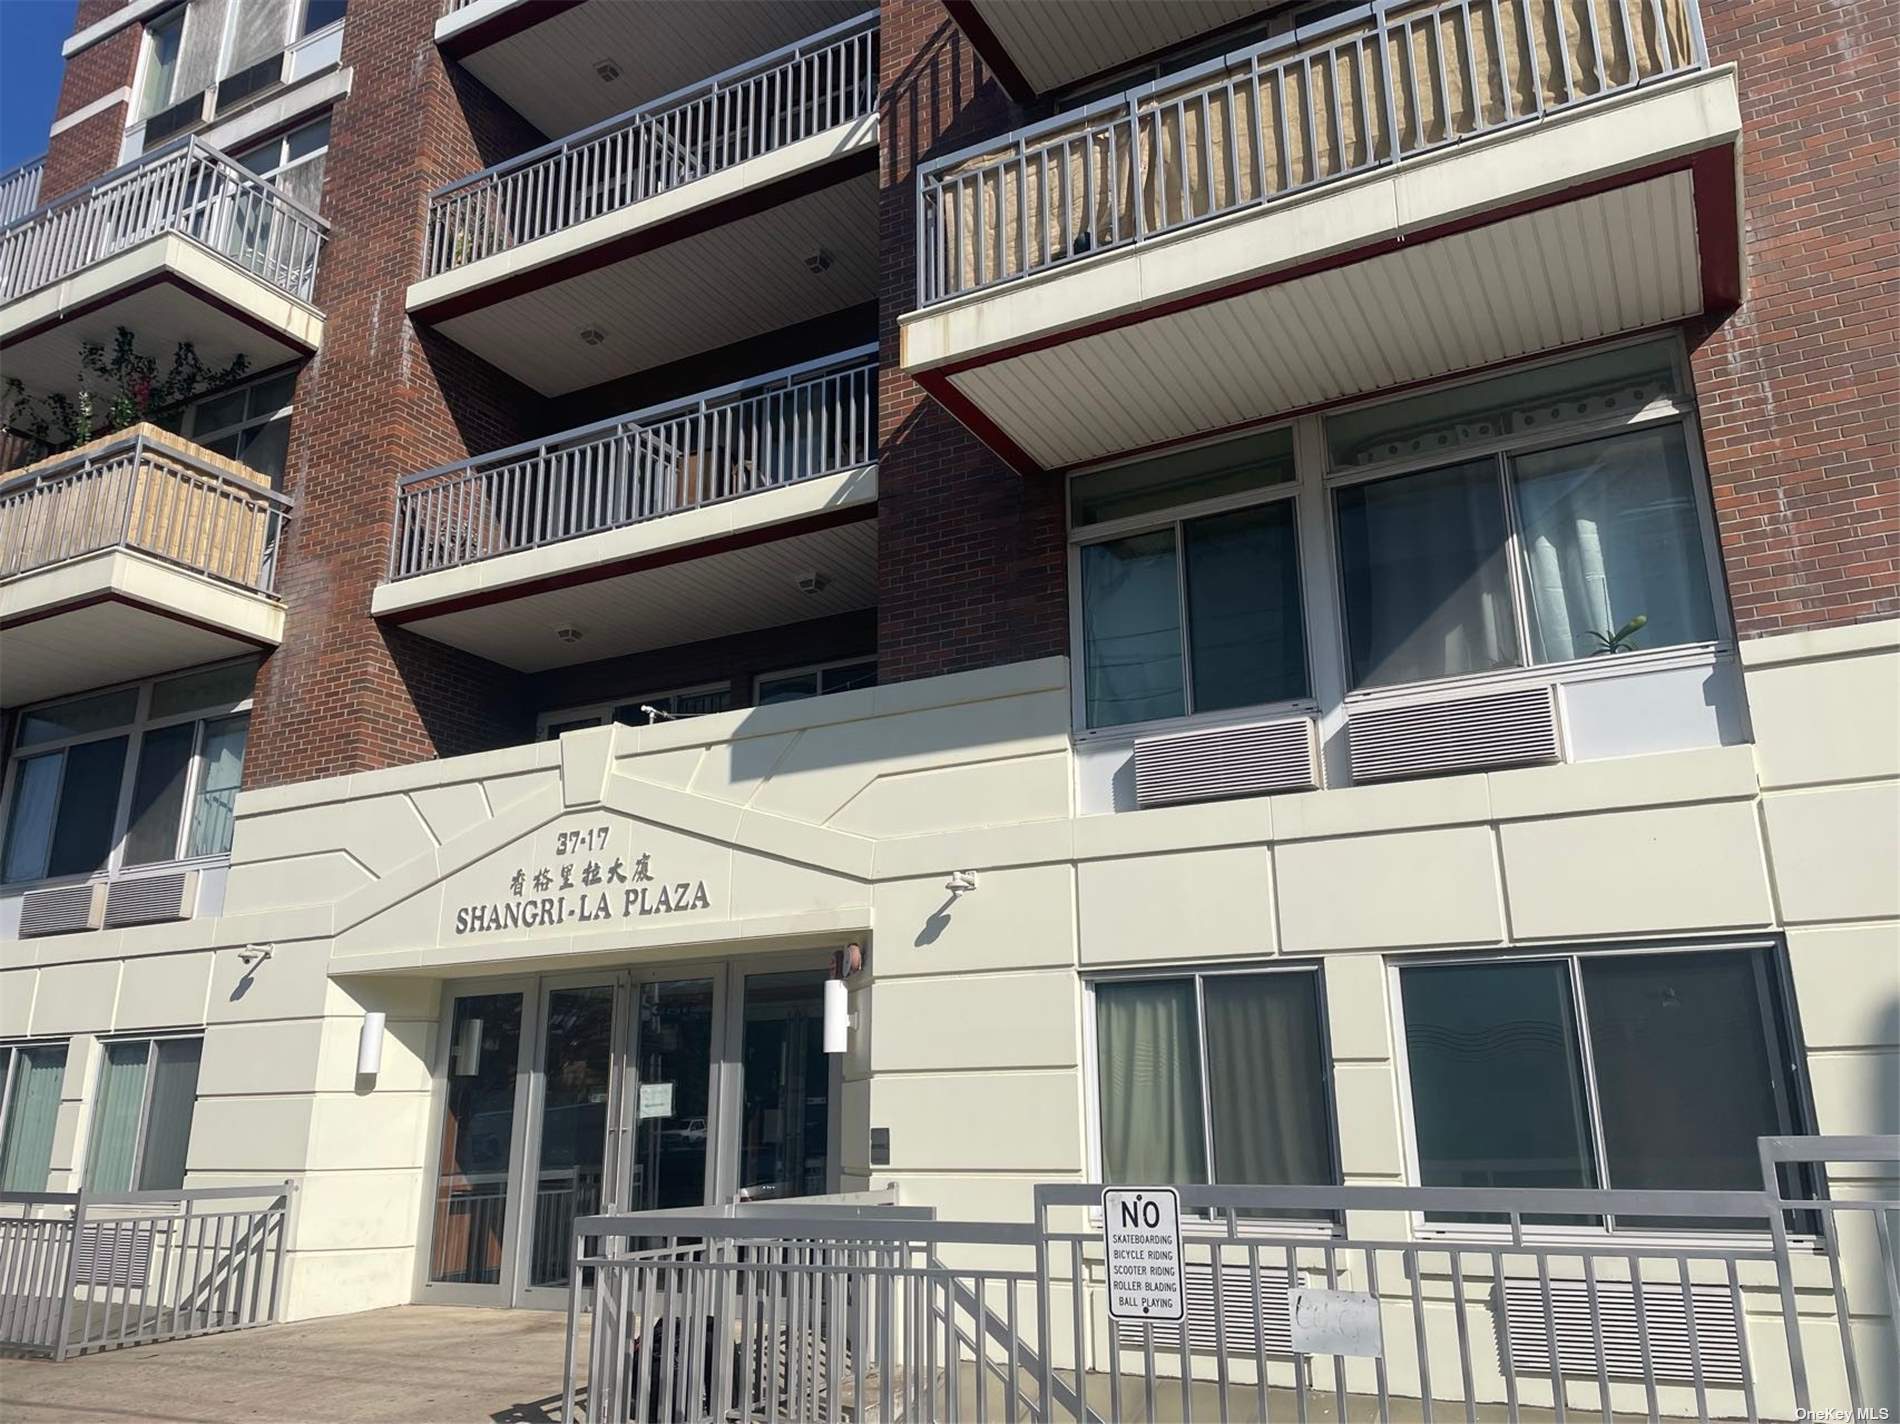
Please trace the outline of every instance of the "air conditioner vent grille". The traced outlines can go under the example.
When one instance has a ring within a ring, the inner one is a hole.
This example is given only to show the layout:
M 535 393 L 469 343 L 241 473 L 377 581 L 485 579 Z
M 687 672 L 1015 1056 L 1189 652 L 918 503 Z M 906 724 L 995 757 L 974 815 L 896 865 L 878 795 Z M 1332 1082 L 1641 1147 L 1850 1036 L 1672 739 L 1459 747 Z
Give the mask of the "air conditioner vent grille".
M 1314 724 L 1309 718 L 1291 718 L 1271 722 L 1218 728 L 1136 740 L 1134 754 L 1137 805 L 1143 808 L 1223 798 L 1314 788 L 1319 784 Z
M 192 914 L 195 905 L 198 871 L 191 870 L 116 881 L 111 884 L 107 895 L 104 923 L 109 928 L 186 919 Z
M 1598 1371 L 1597 1330 L 1601 1329 L 1604 1374 L 1620 1378 L 1644 1378 L 1644 1343 L 1657 1381 L 1693 1382 L 1698 1358 L 1705 1384 L 1741 1385 L 1743 1378 L 1737 1317 L 1728 1285 L 1691 1285 L 1695 1339 L 1693 1355 L 1689 1335 L 1689 1315 L 1680 1284 L 1644 1281 L 1640 1333 L 1633 1287 L 1628 1282 L 1600 1281 L 1596 1284 L 1596 1323 L 1592 1319 L 1590 1287 L 1585 1281 L 1551 1280 L 1548 1288 L 1558 1368 L 1562 1374 L 1595 1377 Z M 1552 1330 L 1546 1326 L 1543 1285 L 1536 1279 L 1508 1279 L 1503 1282 L 1504 1309 L 1501 1316 L 1514 1369 L 1521 1377 L 1548 1376 L 1552 1366 Z
M 1562 757 L 1554 688 L 1536 687 L 1430 702 L 1354 711 L 1348 721 L 1348 741 L 1352 774 L 1357 782 L 1504 766 L 1554 762 Z
M 1218 1333 L 1215 1322 L 1214 1276 L 1212 1263 L 1184 1263 L 1185 1320 L 1152 1322 L 1154 1349 L 1161 1358 L 1180 1351 L 1182 1325 L 1186 1327 L 1189 1352 L 1210 1355 L 1222 1349 L 1229 1358 L 1253 1357 L 1257 1348 L 1269 1354 L 1284 1355 L 1292 1352 L 1289 1276 L 1284 1267 L 1264 1267 L 1258 1270 L 1258 1325 L 1255 1308 L 1255 1286 L 1245 1265 L 1223 1265 L 1220 1270 L 1220 1323 Z M 1128 1349 L 1142 1349 L 1149 1322 L 1117 1322 L 1118 1345 Z
M 99 929 L 104 905 L 104 885 L 94 882 L 28 893 L 22 899 L 19 934 L 23 938 Z
M 175 137 L 200 125 L 204 120 L 205 91 L 201 91 L 149 117 L 146 121 L 142 147 L 148 152 Z

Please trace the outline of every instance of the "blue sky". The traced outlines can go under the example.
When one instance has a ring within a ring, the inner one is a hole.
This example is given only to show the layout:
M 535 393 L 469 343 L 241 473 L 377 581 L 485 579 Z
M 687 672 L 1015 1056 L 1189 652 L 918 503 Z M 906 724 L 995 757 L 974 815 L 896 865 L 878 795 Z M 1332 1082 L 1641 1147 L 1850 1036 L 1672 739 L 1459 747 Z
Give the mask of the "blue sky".
M 0 172 L 44 151 L 62 73 L 61 42 L 73 32 L 77 0 L 0 0 Z

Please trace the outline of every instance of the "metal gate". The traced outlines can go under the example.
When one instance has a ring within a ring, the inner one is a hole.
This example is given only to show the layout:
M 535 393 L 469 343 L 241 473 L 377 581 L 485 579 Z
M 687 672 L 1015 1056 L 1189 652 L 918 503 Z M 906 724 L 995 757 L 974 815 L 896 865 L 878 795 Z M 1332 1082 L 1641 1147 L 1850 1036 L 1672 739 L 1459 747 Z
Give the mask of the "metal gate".
M 1900 1278 L 1895 1255 L 1900 1137 L 1762 1139 L 1763 1187 L 1745 1191 L 1598 1191 L 1384 1187 L 1180 1187 L 1182 1319 L 1111 1320 L 1099 1184 L 1039 1184 L 1028 1222 L 951 1222 L 918 1208 L 811 1204 L 589 1218 L 578 1225 L 564 1418 L 602 1421 L 1257 1420 L 1876 1419 L 1900 1402 Z M 1334 1306 L 1357 1313 L 1353 1330 L 1332 1329 Z

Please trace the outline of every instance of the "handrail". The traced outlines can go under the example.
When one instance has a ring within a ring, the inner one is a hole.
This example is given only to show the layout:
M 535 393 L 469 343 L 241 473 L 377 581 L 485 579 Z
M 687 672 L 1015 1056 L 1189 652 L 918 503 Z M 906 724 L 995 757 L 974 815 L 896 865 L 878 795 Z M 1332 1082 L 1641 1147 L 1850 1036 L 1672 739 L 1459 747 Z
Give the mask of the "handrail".
M 277 558 L 295 503 L 290 497 L 221 467 L 216 458 L 182 440 L 167 439 L 145 427 L 118 438 L 98 442 L 66 458 L 44 462 L 0 484 L 0 580 L 115 547 L 135 549 L 213 579 L 267 594 L 273 590 Z
M 872 10 L 515 157 L 443 185 L 430 195 L 423 275 L 436 276 L 703 178 L 870 113 L 876 101 L 878 13 Z
M 931 159 L 916 168 L 917 303 L 921 307 L 1302 192 L 1337 179 L 1404 162 L 1420 154 L 1706 65 L 1706 48 L 1695 0 L 1594 0 L 1579 11 L 1559 0 L 1375 0 L 1344 15 L 1260 42 L 1015 131 Z
M 877 346 L 870 345 L 640 410 L 562 433 L 400 478 L 388 578 L 396 580 L 578 537 L 873 463 L 877 457 Z
M 12 301 L 163 232 L 173 232 L 193 240 L 301 301 L 313 295 L 316 267 L 329 225 L 320 215 L 194 135 L 188 135 L 116 169 L 83 188 L 54 199 L 0 228 L 0 301 Z

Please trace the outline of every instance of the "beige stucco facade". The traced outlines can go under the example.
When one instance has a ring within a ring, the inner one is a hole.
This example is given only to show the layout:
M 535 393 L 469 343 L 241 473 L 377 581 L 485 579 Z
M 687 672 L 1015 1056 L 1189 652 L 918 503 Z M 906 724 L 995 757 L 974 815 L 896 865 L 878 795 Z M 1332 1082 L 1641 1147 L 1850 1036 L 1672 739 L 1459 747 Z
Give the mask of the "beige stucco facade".
M 1059 658 L 666 724 L 584 730 L 550 743 L 243 795 L 222 916 L 162 926 L 45 938 L 0 946 L 0 1037 L 72 1037 L 49 1188 L 76 1182 L 102 1033 L 204 1025 L 204 1055 L 189 1155 L 189 1185 L 299 1179 L 286 1310 L 301 1317 L 412 1299 L 423 1238 L 445 981 L 866 946 L 842 1088 L 841 1181 L 889 1185 L 954 1217 L 1021 1217 L 1035 1180 L 1095 1178 L 1085 987 L 1089 974 L 1124 967 L 1305 958 L 1323 965 L 1341 1171 L 1347 1183 L 1404 1183 L 1409 1170 L 1387 965 L 1399 954 L 1646 939 L 1786 940 L 1818 1132 L 1895 1132 L 1900 1120 L 1900 622 L 1746 642 L 1742 647 L 1753 744 L 1097 816 L 1076 816 L 1068 664 Z M 525 927 L 509 885 L 516 870 L 563 864 L 560 837 L 579 830 L 616 857 L 651 856 L 652 886 L 554 890 Z M 364 1012 L 388 1014 L 380 1074 L 354 1072 Z M 871 1128 L 889 1130 L 889 1165 L 872 1166 Z M 951 895 L 944 883 L 959 870 L 977 887 Z

